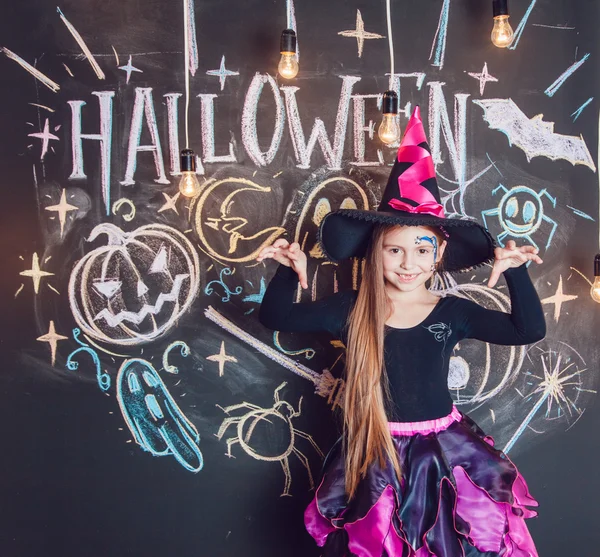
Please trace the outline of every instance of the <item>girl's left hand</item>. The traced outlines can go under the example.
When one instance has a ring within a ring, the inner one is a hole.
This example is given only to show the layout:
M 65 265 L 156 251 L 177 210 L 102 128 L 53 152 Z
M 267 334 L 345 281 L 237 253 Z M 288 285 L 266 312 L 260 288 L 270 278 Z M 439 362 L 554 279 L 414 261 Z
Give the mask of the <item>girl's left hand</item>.
M 511 240 L 507 242 L 505 249 L 498 247 L 495 250 L 495 259 L 490 277 L 488 283 L 488 287 L 493 288 L 498 281 L 502 273 L 509 268 L 516 268 L 529 261 L 533 261 L 538 264 L 542 264 L 542 259 L 537 255 L 539 250 L 533 246 L 525 246 L 517 247 L 515 241 Z

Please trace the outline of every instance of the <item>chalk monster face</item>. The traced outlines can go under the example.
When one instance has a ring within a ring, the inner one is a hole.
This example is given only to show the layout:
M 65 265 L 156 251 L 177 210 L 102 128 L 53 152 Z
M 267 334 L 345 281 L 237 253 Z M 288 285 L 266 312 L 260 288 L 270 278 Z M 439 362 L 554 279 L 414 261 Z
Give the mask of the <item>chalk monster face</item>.
M 540 205 L 540 199 L 536 196 L 529 196 L 530 198 L 523 199 L 523 194 L 520 196 L 513 195 L 503 200 L 499 213 L 500 218 L 507 230 L 514 235 L 522 235 L 527 234 L 535 230 L 539 226 L 543 209 Z
M 156 224 L 143 226 L 128 234 L 110 223 L 103 223 L 94 228 L 88 240 L 92 241 L 106 233 L 109 243 L 92 251 L 76 264 L 71 274 L 69 286 L 69 300 L 74 317 L 83 332 L 103 342 L 124 345 L 133 345 L 149 342 L 161 336 L 171 329 L 177 320 L 188 308 L 197 294 L 199 286 L 199 264 L 198 257 L 192 245 L 181 233 L 170 227 Z

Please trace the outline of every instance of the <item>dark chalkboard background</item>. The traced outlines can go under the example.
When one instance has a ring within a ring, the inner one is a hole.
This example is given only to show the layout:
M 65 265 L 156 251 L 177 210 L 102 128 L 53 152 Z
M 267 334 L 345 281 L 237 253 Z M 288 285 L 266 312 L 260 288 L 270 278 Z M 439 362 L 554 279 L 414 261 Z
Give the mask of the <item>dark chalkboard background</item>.
M 0 56 L 0 150 L 2 177 L 3 326 L 0 380 L 3 451 L 0 479 L 0 553 L 4 556 L 176 555 L 180 557 L 319 555 L 302 524 L 302 512 L 312 496 L 303 454 L 316 478 L 322 459 L 309 437 L 325 453 L 337 437 L 336 402 L 341 386 L 341 349 L 327 338 L 285 334 L 276 339 L 256 321 L 261 288 L 275 269 L 255 264 L 250 259 L 265 241 L 283 233 L 313 249 L 319 217 L 338 206 L 376 206 L 394 151 L 359 129 L 379 120 L 376 97 L 388 86 L 389 58 L 384 2 L 199 1 L 194 4 L 198 67 L 190 82 L 190 145 L 203 158 L 202 195 L 194 201 L 166 201 L 177 193 L 177 178 L 171 172 L 167 95 L 177 103 L 179 148 L 184 145 L 183 6 L 163 0 L 114 2 L 64 1 L 59 7 L 90 49 L 105 79 L 99 79 L 53 4 L 32 0 L 3 6 L 0 43 L 61 86 L 56 93 L 34 78 L 4 52 Z M 532 228 L 516 240 L 536 242 L 546 263 L 531 271 L 546 310 L 549 336 L 535 347 L 510 349 L 465 342 L 455 354 L 451 384 L 458 404 L 478 421 L 515 460 L 540 504 L 540 518 L 529 522 L 541 556 L 596 556 L 598 544 L 598 405 L 598 309 L 589 296 L 593 256 L 598 250 L 598 93 L 597 2 L 588 1 L 530 0 L 511 3 L 513 28 L 523 20 L 514 50 L 498 50 L 490 44 L 491 2 L 480 0 L 392 0 L 395 60 L 400 83 L 401 127 L 412 105 L 422 106 L 448 211 L 483 219 L 502 241 L 516 236 L 501 218 L 509 215 Z M 137 443 L 127 421 L 136 404 L 117 401 L 118 379 L 141 375 L 143 368 L 160 381 L 180 410 L 179 423 L 189 420 L 191 436 L 177 454 L 154 457 Z M 86 242 L 95 227 L 131 233 L 146 225 L 167 227 L 169 237 L 150 244 L 159 272 L 146 275 L 146 294 L 132 283 L 150 270 L 152 259 L 107 268 L 104 279 L 121 280 L 123 290 L 108 304 L 97 287 L 102 268 L 93 266 L 83 285 L 75 275 L 73 300 L 69 301 L 69 282 L 79 260 L 107 245 L 106 234 Z M 100 141 L 82 139 L 85 178 L 73 178 L 73 114 L 80 106 L 83 134 L 100 133 L 100 93 L 112 100 L 109 201 L 103 198 Z M 165 333 L 153 338 L 150 318 L 127 334 L 93 318 L 102 306 L 136 311 L 170 289 L 176 274 L 190 275 L 156 318 Z M 354 286 L 359 272 L 351 261 L 334 269 L 314 251 L 309 263 L 311 290 L 303 299 Z M 300 49 L 300 75 L 290 84 L 276 76 L 279 35 L 293 6 Z M 487 269 L 459 276 L 459 292 L 493 308 L 506 308 L 503 285 L 491 293 L 483 287 Z M 578 155 L 540 123 L 528 140 L 510 134 L 509 98 L 528 120 L 541 113 L 557 134 L 573 136 Z M 150 150 L 135 152 L 137 135 L 131 132 L 137 97 L 142 116 L 140 145 L 155 143 L 146 118 L 154 113 L 164 168 L 162 181 Z M 339 35 L 357 26 L 357 9 L 367 31 L 387 38 L 365 39 L 360 57 L 356 38 Z M 330 147 L 305 148 L 316 118 L 322 119 Z M 163 370 L 162 353 L 176 340 L 190 346 L 187 359 L 173 349 L 167 363 L 180 367 L 177 375 Z M 78 370 L 67 369 L 68 356 L 82 347 L 72 333 L 83 322 L 87 351 L 77 352 Z M 47 335 L 52 321 L 59 336 L 54 364 Z M 218 70 L 223 55 L 230 74 L 223 84 L 207 71 Z M 35 253 L 43 272 L 37 294 L 31 275 Z M 68 205 L 62 234 L 57 206 L 64 190 Z M 127 222 L 128 203 L 113 211 L 113 203 L 125 197 L 136 207 L 135 217 Z M 478 79 L 485 62 L 492 77 L 481 94 Z M 77 308 L 92 300 L 95 310 L 76 321 Z M 102 390 L 90 350 L 97 359 L 108 389 Z M 269 155 L 278 109 L 284 118 Z M 248 445 L 233 443 L 228 459 L 226 439 L 248 440 Z M 41 160 L 46 122 L 49 148 Z M 134 173 L 127 154 L 131 143 L 136 164 Z M 291 140 L 300 122 L 305 138 Z M 214 130 L 210 131 L 210 104 L 214 106 Z M 125 185 L 129 161 L 133 184 Z M 136 67 L 127 83 L 126 64 Z M 188 262 L 179 252 L 188 243 Z M 573 74 L 555 82 L 569 68 Z M 339 107 L 337 144 L 334 135 Z

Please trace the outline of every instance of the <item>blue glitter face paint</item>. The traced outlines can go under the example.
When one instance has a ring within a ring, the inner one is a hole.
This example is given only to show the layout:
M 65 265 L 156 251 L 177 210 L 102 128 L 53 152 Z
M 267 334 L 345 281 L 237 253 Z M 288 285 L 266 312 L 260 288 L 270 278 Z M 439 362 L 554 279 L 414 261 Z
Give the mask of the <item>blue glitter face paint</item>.
M 434 252 L 434 263 L 437 262 L 438 245 L 437 238 L 434 236 L 417 236 L 415 240 L 415 244 L 419 244 L 420 242 L 425 241 L 429 243 L 433 246 Z

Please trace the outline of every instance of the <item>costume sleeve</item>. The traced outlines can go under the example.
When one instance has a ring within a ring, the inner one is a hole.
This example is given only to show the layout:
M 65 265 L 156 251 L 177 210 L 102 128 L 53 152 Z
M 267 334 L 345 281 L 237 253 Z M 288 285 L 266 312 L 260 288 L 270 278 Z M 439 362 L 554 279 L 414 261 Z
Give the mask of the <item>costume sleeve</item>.
M 293 269 L 284 265 L 280 265 L 268 286 L 262 301 L 259 314 L 259 320 L 267 328 L 284 332 L 329 332 L 337 338 L 341 338 L 347 319 L 355 298 L 355 292 L 340 292 L 314 302 L 302 303 L 293 303 L 297 290 L 298 278 Z
M 511 268 L 504 272 L 510 295 L 511 303 L 511 314 L 487 309 L 471 301 L 464 299 L 460 301 L 460 321 L 462 332 L 462 338 L 472 338 L 495 344 L 506 345 L 522 345 L 534 343 L 544 338 L 546 331 L 545 319 L 539 297 L 531 281 L 525 264 L 515 268 Z

